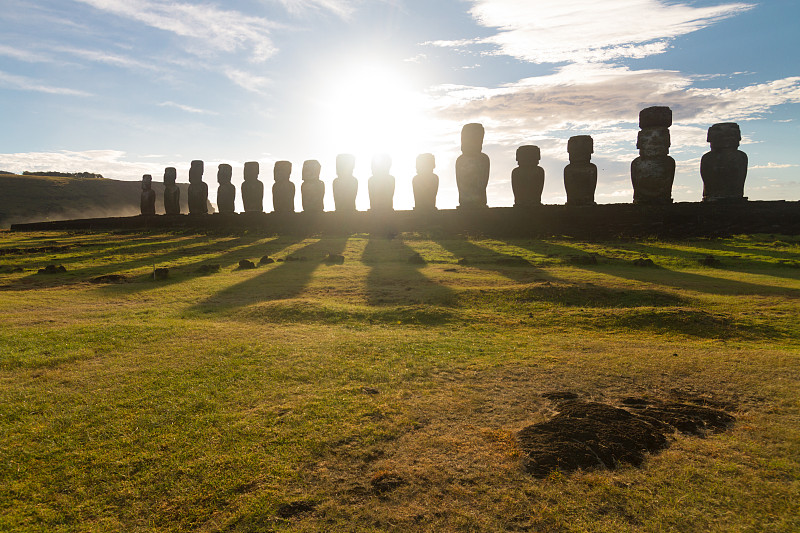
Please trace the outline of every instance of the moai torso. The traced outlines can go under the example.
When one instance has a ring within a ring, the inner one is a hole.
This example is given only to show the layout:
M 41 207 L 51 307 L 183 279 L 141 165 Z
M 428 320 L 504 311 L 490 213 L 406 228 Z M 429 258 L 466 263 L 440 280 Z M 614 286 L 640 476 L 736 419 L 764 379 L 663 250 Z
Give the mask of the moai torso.
M 433 154 L 422 154 L 417 157 L 416 166 L 417 174 L 412 180 L 412 184 L 415 203 L 414 210 L 427 211 L 432 211 L 436 210 L 436 197 L 438 193 L 439 183 L 439 178 L 433 171 L 435 168 L 435 159 Z
M 244 212 L 263 212 L 263 206 L 264 184 L 257 178 L 259 177 L 260 167 L 258 162 L 246 162 L 244 166 L 244 180 L 241 189 Z
M 370 203 L 370 210 L 374 212 L 384 212 L 393 211 L 393 198 L 395 190 L 395 178 L 389 174 L 391 166 L 391 160 L 388 156 L 383 155 L 373 158 L 372 167 L 373 176 L 368 179 L 368 188 Z
M 711 151 L 702 156 L 700 172 L 704 183 L 703 201 L 736 201 L 747 200 L 744 196 L 744 186 L 748 168 L 748 158 L 746 154 L 738 149 L 741 138 L 741 133 L 737 123 L 721 123 L 713 125 L 709 130 L 707 140 L 711 146 Z
M 219 164 L 217 180 L 218 178 L 217 204 L 219 213 L 231 214 L 235 212 L 235 199 L 236 191 L 235 186 L 231 184 L 232 174 L 232 167 L 227 164 Z
M 566 204 L 578 206 L 595 205 L 594 197 L 597 183 L 597 166 L 590 162 L 593 151 L 593 139 L 589 136 L 584 135 L 571 137 L 568 142 L 568 149 L 570 162 L 564 169 L 564 181 L 567 198 Z
M 490 169 L 490 161 L 488 156 L 481 151 L 484 135 L 483 125 L 474 123 L 465 125 L 462 130 L 462 142 L 461 146 L 462 154 L 456 161 L 456 178 L 459 195 L 459 208 L 483 208 L 487 207 L 486 189 L 488 184 Z
M 544 185 L 545 175 L 544 169 L 538 166 L 540 159 L 540 150 L 538 146 L 530 145 L 518 147 L 516 156 L 519 166 L 512 171 L 511 181 L 515 200 L 514 207 L 529 207 L 541 205 L 541 198 Z
M 273 211 L 280 214 L 287 213 L 294 213 L 295 193 L 296 189 L 294 184 L 290 181 L 292 165 L 290 161 L 277 161 L 274 166 L 274 183 L 272 187 L 273 203 Z
M 354 212 L 356 209 L 356 200 L 358 188 L 358 182 L 353 174 L 355 162 L 355 156 L 348 154 L 339 154 L 336 159 L 337 177 L 333 182 L 333 190 L 335 209 L 338 212 Z
M 208 187 L 206 183 L 202 181 L 204 166 L 204 161 L 196 160 L 192 161 L 189 173 L 188 202 L 190 214 L 208 214 L 208 209 L 207 205 L 208 199 Z
M 672 123 L 672 113 L 668 107 L 652 107 L 644 110 L 640 113 L 640 126 L 641 130 L 638 134 L 637 146 L 641 155 L 631 163 L 631 177 L 634 190 L 634 203 L 649 204 L 667 204 L 672 202 L 671 194 L 675 171 L 675 161 L 669 156 L 670 138 L 669 127 Z
M 324 210 L 324 200 L 325 184 L 319 179 L 321 166 L 317 160 L 309 160 L 304 162 L 302 173 L 301 198 L 304 212 L 313 213 L 322 213 Z
M 165 187 L 164 194 L 164 207 L 166 215 L 175 215 L 180 214 L 180 190 L 176 184 L 176 169 L 173 167 L 166 167 L 164 174 L 164 183 Z
M 141 215 L 155 215 L 156 211 L 155 210 L 156 194 L 154 190 L 152 190 L 152 175 L 144 175 L 142 182 L 142 189 L 140 205 Z

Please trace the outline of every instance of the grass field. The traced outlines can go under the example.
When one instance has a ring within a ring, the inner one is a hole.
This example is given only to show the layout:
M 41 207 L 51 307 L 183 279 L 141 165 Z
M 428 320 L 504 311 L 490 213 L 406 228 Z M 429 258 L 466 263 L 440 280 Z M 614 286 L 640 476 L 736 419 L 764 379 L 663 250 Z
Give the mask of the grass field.
M 586 243 L 568 239 L 516 240 L 419 235 L 294 238 L 256 235 L 39 233 L 0 233 L 0 531 L 799 531 L 800 523 L 800 238 L 766 235 L 672 242 L 651 240 Z M 559 408 L 542 393 L 571 390 L 584 399 L 616 405 L 625 397 L 705 400 L 732 413 L 738 421 L 729 431 L 702 438 L 673 434 L 670 447 L 637 467 L 552 474 L 541 480 L 524 473 L 516 432 L 551 417 Z M 250 271 L 235 269 L 240 259 L 258 260 L 266 254 L 277 261 Z M 63 264 L 66 274 L 36 274 L 46 264 Z M 169 279 L 152 281 L 154 267 L 169 267 Z M 121 283 L 92 282 L 110 273 L 125 276 Z M 197 269 L 219 263 L 221 272 L 201 276 Z M 343 254 L 344 264 L 325 264 L 327 254 Z M 710 267 L 698 261 L 710 255 L 718 261 Z M 646 256 L 655 266 L 633 265 Z M 409 261 L 418 252 L 425 263 Z

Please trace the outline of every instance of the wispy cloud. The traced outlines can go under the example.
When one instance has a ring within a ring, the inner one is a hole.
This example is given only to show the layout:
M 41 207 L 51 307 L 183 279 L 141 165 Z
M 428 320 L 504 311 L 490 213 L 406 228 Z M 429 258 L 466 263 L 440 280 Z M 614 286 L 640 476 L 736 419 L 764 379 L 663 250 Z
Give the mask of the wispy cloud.
M 39 92 L 49 94 L 76 96 L 92 96 L 92 94 L 84 91 L 48 85 L 37 80 L 23 76 L 7 73 L 0 70 L 0 86 L 17 90 Z
M 190 106 L 169 101 L 165 101 L 158 104 L 157 105 L 161 107 L 170 107 L 174 108 L 190 113 L 195 114 L 214 115 L 218 115 L 219 113 Z
M 311 10 L 322 10 L 329 11 L 343 18 L 349 17 L 355 9 L 356 1 L 352 0 L 276 0 L 281 4 L 291 13 L 296 14 Z
M 262 94 L 267 88 L 271 86 L 273 82 L 268 78 L 252 74 L 253 73 L 231 68 L 229 68 L 224 71 L 226 76 L 237 85 L 251 92 Z
M 781 169 L 791 168 L 799 166 L 796 164 L 782 164 L 771 162 L 766 163 L 768 164 L 751 166 L 750 169 L 753 170 Z
M 265 18 L 246 15 L 241 12 L 221 9 L 209 4 L 192 4 L 161 0 L 76 0 L 101 10 L 134 20 L 155 28 L 193 39 L 196 47 L 202 43 L 217 51 L 234 52 L 243 49 L 248 50 L 253 61 L 264 61 L 275 53 L 276 49 L 268 34 L 279 25 Z
M 10 57 L 11 58 L 20 61 L 32 63 L 47 63 L 54 62 L 53 58 L 39 53 L 21 49 L 16 47 L 0 44 L 0 56 Z
M 699 7 L 659 0 L 608 0 L 602 1 L 570 0 L 471 0 L 473 6 L 469 13 L 483 26 L 500 30 L 497 34 L 488 38 L 463 41 L 439 41 L 431 43 L 441 46 L 463 46 L 467 44 L 484 43 L 496 45 L 499 53 L 534 63 L 585 62 L 602 62 L 624 57 L 639 58 L 664 52 L 672 39 L 704 28 L 720 20 L 750 9 L 755 5 L 744 3 L 728 3 L 717 6 Z
M 123 68 L 153 71 L 157 71 L 162 70 L 151 63 L 145 62 L 128 57 L 110 53 L 108 52 L 61 46 L 53 48 L 55 51 L 64 53 L 88 60 L 93 62 L 105 64 Z

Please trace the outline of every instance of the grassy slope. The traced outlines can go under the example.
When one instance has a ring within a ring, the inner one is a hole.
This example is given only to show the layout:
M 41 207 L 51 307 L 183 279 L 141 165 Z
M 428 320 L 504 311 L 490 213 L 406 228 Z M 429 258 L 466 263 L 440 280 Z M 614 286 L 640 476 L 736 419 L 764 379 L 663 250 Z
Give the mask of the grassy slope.
M 90 179 L 59 177 L 0 175 L 0 228 L 6 228 L 15 223 L 83 218 L 138 215 L 140 211 L 140 203 L 141 184 L 136 181 L 122 181 L 107 179 Z M 154 183 L 153 187 L 157 194 L 157 210 L 164 211 L 159 201 L 163 202 L 163 183 Z M 185 204 L 187 196 L 184 183 L 182 192 L 183 212 L 188 211 Z
M 406 235 L 390 240 L 363 235 L 306 239 L 180 234 L 0 234 L 0 251 L 58 245 L 64 248 L 0 255 L 0 392 L 0 531 L 85 531 L 411 531 L 794 531 L 800 528 L 800 361 L 799 357 L 800 241 L 796 238 L 750 237 L 682 242 L 505 241 Z M 667 452 L 649 459 L 643 467 L 532 478 L 521 471 L 514 432 L 551 415 L 556 406 L 539 395 L 551 390 L 573 390 L 588 398 L 614 403 L 627 396 L 676 397 L 687 393 L 730 405 L 739 422 L 729 432 L 704 439 L 677 436 Z M 257 259 L 263 255 L 305 257 L 307 261 L 279 262 L 251 271 L 233 270 L 240 258 Z M 281 505 L 311 501 L 315 510 L 281 518 Z M 125 274 L 129 284 L 88 284 L 92 277 L 110 273 Z M 154 265 L 172 267 L 171 279 L 157 283 L 145 280 Z M 53 276 L 35 275 L 31 269 L 62 262 L 70 272 Z M 572 265 L 570 255 L 599 252 L 599 265 Z M 393 491 L 375 492 L 372 482 L 388 477 L 403 480 Z M 203 263 L 221 263 L 222 273 L 201 277 L 194 270 Z M 319 261 L 330 251 L 345 255 L 345 265 L 327 266 Z M 696 259 L 710 253 L 722 261 L 718 268 L 701 267 Z M 647 254 L 658 267 L 633 267 L 629 261 Z M 531 266 L 504 265 L 510 256 L 525 257 Z M 424 266 L 407 262 L 415 251 L 429 261 Z

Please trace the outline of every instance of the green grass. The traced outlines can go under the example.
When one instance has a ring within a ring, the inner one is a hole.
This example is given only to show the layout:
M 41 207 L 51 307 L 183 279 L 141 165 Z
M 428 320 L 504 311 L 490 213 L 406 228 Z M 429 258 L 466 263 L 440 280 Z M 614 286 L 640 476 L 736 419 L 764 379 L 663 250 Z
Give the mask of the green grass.
M 0 531 L 795 531 L 800 529 L 800 238 L 762 235 L 674 242 L 650 241 L 579 242 L 571 239 L 509 240 L 405 234 L 391 240 L 364 235 L 307 238 L 154 233 L 0 233 Z M 514 435 L 525 426 L 548 419 L 557 406 L 540 395 L 553 390 L 571 390 L 585 398 L 614 404 L 629 395 L 662 398 L 698 397 L 729 406 L 738 423 L 728 432 L 703 439 L 676 435 L 668 450 L 637 468 L 552 475 L 543 481 L 525 474 Z M 239 259 L 287 259 L 253 270 L 236 270 Z M 67 274 L 39 275 L 35 270 L 51 263 L 65 265 Z M 97 284 L 90 280 L 105 274 L 124 274 L 125 283 Z M 157 283 L 149 279 L 154 267 L 170 267 L 170 278 Z M 392 490 L 378 491 L 373 483 L 385 478 L 400 480 Z M 220 273 L 201 276 L 196 270 L 204 264 L 221 264 Z M 329 253 L 342 253 L 344 265 L 327 265 L 321 261 Z M 582 264 L 573 257 L 596 253 L 597 264 Z M 721 262 L 714 268 L 697 261 L 710 254 Z M 636 267 L 633 259 L 652 258 L 655 267 Z M 288 505 L 300 502 L 305 511 L 293 516 Z M 418 252 L 427 264 L 408 262 Z

